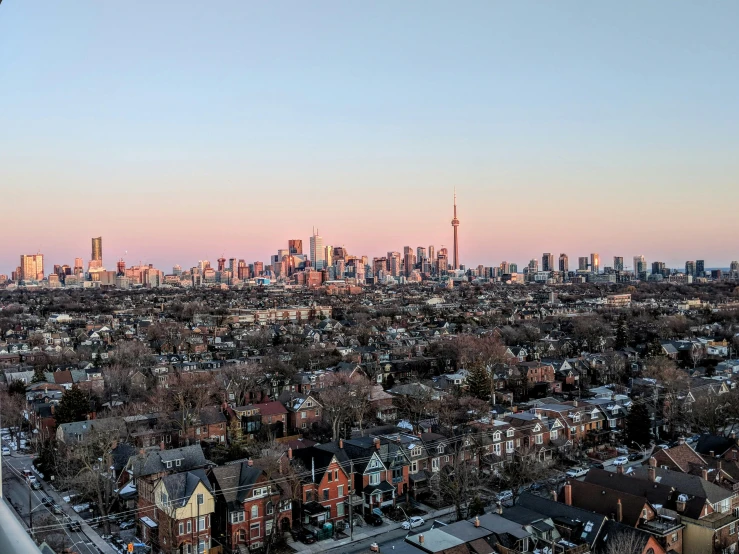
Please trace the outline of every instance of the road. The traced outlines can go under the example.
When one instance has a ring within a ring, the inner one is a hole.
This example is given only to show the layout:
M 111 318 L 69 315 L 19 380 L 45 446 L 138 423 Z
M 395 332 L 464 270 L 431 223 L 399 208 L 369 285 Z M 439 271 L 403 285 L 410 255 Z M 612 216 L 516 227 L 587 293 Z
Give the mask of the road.
M 349 553 L 368 552 L 371 544 L 377 543 L 380 548 L 380 553 L 386 553 L 392 551 L 399 551 L 404 549 L 406 544 L 403 539 L 410 533 L 415 534 L 429 530 L 435 525 L 434 521 L 426 521 L 423 526 L 415 527 L 412 531 L 408 531 L 401 528 L 388 531 L 379 535 L 360 540 L 332 549 L 329 541 L 325 542 L 327 552 L 333 550 L 337 553 Z M 448 521 L 449 516 L 444 516 L 444 522 Z
M 23 470 L 31 468 L 32 457 L 27 455 L 12 454 L 3 456 L 3 495 L 14 508 L 24 522 L 29 525 L 33 516 L 35 526 L 41 525 L 42 529 L 38 532 L 43 533 L 43 528 L 56 531 L 66 537 L 66 547 L 71 547 L 71 551 L 80 554 L 100 554 L 100 552 L 83 532 L 73 532 L 68 529 L 69 516 L 67 512 L 73 513 L 68 506 L 61 506 L 65 513 L 61 515 L 56 515 L 42 503 L 42 498 L 46 496 L 45 489 L 46 485 L 41 481 L 42 489 L 34 490 L 29 486 L 23 477 Z M 74 519 L 79 520 L 75 513 Z

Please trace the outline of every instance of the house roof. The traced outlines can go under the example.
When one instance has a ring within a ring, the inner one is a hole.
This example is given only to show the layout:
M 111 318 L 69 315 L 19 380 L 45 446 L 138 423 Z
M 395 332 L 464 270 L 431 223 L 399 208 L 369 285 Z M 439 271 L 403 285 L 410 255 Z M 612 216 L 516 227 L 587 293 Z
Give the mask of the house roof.
M 680 493 L 705 499 L 712 504 L 726 499 L 732 497 L 735 493 L 703 479 L 699 476 L 679 472 L 661 468 L 655 468 L 656 474 L 656 478 L 659 483 L 672 487 Z M 648 479 L 648 467 L 643 466 L 634 469 L 632 475 L 637 478 Z
M 641 516 L 643 507 L 648 503 L 647 498 L 602 486 L 598 484 L 574 480 L 569 482 L 572 494 L 572 502 L 579 507 L 600 513 L 609 517 L 617 513 L 617 506 L 620 500 L 623 517 L 622 523 L 632 526 L 636 526 Z M 564 492 L 559 494 L 564 497 Z
M 212 474 L 218 488 L 231 509 L 239 507 L 250 494 L 254 486 L 261 477 L 265 475 L 264 471 L 258 467 L 250 466 L 247 461 L 237 464 L 232 464 L 213 468 Z
M 534 495 L 528 492 L 524 492 L 518 498 L 517 505 L 532 510 L 550 517 L 555 523 L 560 522 L 575 529 L 582 540 L 592 546 L 595 542 L 604 523 L 607 519 L 605 515 L 574 506 L 569 506 L 563 503 Z
M 139 477 L 151 475 L 159 473 L 175 471 L 187 471 L 205 467 L 207 462 L 203 453 L 201 446 L 199 444 L 168 450 L 161 450 L 158 448 L 148 450 L 131 457 L 129 463 L 135 477 Z M 178 467 L 166 468 L 166 462 L 176 460 L 181 459 L 181 465 Z
M 162 481 L 169 495 L 170 502 L 175 506 L 185 506 L 189 500 L 199 483 L 202 482 L 206 489 L 211 490 L 211 485 L 205 473 L 202 469 L 194 470 L 168 475 L 163 478 Z

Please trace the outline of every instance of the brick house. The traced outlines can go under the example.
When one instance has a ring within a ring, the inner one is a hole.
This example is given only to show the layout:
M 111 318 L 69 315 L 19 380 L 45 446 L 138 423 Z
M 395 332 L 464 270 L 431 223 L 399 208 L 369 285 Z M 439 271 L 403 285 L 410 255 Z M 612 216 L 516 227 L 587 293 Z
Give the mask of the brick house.
M 288 449 L 288 457 L 302 475 L 300 516 L 301 524 L 321 528 L 325 522 L 339 523 L 344 521 L 347 515 L 346 502 L 349 497 L 350 485 L 349 475 L 334 453 L 313 446 L 295 451 Z
M 310 393 L 306 395 L 287 391 L 280 394 L 278 399 L 285 407 L 288 413 L 288 426 L 289 432 L 305 430 L 309 429 L 315 423 L 322 421 L 322 406 Z
M 262 469 L 253 466 L 252 461 L 212 468 L 211 472 L 216 498 L 216 512 L 214 529 L 221 543 L 227 545 L 231 552 L 237 552 L 244 546 L 252 551 L 262 548 L 276 530 L 287 533 L 292 527 L 292 501 L 288 498 L 283 498 L 280 487 Z

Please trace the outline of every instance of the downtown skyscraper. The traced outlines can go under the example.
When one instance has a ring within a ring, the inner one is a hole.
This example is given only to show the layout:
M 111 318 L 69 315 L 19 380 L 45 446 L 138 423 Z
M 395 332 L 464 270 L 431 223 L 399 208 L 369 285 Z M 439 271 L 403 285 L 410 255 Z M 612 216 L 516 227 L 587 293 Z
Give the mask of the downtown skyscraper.
M 322 237 L 317 234 L 317 230 L 314 228 L 312 236 L 310 238 L 310 252 L 311 262 L 314 268 L 321 271 L 326 266 L 325 257 L 325 252 Z

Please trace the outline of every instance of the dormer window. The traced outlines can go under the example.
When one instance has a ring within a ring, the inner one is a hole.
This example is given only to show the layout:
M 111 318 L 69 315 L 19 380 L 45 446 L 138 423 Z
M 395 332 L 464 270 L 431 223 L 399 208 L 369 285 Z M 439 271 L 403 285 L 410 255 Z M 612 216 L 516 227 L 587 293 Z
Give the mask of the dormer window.
M 516 432 L 512 429 L 509 429 L 506 434 L 507 437 L 513 437 L 515 433 Z
M 499 432 L 495 432 L 493 436 L 493 440 L 495 441 L 499 441 L 501 438 L 501 433 Z
M 175 461 L 175 465 L 178 467 L 182 466 L 181 465 L 181 461 L 182 460 L 178 459 Z
M 165 462 L 165 464 L 167 469 L 171 469 L 172 467 L 172 462 L 170 461 L 169 461 Z
M 444 452 L 444 447 L 443 445 L 439 445 L 437 448 L 438 453 L 440 453 L 440 454 Z

